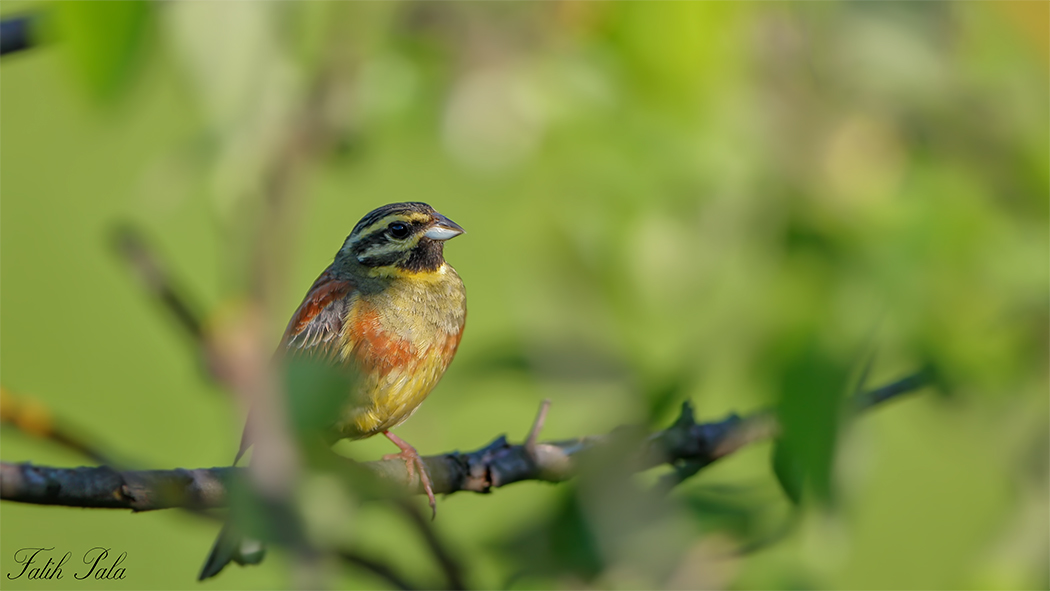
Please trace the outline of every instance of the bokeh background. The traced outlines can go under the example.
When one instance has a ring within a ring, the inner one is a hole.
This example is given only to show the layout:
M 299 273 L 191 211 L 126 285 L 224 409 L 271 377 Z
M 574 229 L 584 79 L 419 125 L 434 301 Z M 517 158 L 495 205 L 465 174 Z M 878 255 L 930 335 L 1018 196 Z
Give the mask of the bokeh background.
M 2 3 L 0 16 L 37 13 L 39 46 L 0 62 L 0 365 L 2 386 L 47 407 L 115 455 L 152 468 L 224 466 L 237 445 L 242 417 L 227 392 L 210 382 L 192 342 L 138 282 L 112 248 L 113 228 L 132 225 L 149 238 L 201 312 L 209 316 L 244 299 L 265 299 L 269 342 L 276 343 L 291 311 L 363 213 L 389 201 L 424 200 L 469 230 L 445 249 L 468 287 L 470 316 L 459 356 L 425 406 L 397 432 L 426 454 L 476 449 L 501 433 L 523 440 L 541 398 L 553 400 L 544 438 L 604 433 L 621 424 L 667 426 L 683 400 L 692 400 L 702 421 L 780 404 L 797 428 L 795 463 L 806 475 L 798 504 L 785 495 L 772 464 L 774 443 L 756 444 L 702 471 L 662 501 L 581 483 L 518 483 L 485 496 L 463 493 L 440 499 L 436 528 L 479 588 L 900 588 L 1048 588 L 1050 405 L 1048 401 L 1048 186 L 1050 182 L 1050 5 L 1040 2 L 540 2 Z M 4 581 L 5 588 L 287 588 L 291 583 L 288 556 L 274 550 L 260 567 L 234 568 L 199 586 L 194 579 L 219 525 L 182 512 L 135 513 L 0 504 L 0 566 L 9 574 L 17 548 L 52 545 L 79 555 L 95 545 L 129 551 L 125 581 Z M 404 517 L 381 503 L 360 504 L 328 485 L 308 504 L 323 533 L 387 559 L 422 587 L 441 583 L 438 567 Z M 935 367 L 940 385 L 851 420 L 837 420 L 839 394 L 892 381 L 921 367 Z M 2 460 L 75 467 L 85 459 L 4 425 Z M 334 584 L 351 589 L 386 586 L 370 573 L 332 565 Z M 385 439 L 338 445 L 340 453 L 367 460 L 392 451 Z M 643 489 L 655 479 L 648 473 L 622 489 Z

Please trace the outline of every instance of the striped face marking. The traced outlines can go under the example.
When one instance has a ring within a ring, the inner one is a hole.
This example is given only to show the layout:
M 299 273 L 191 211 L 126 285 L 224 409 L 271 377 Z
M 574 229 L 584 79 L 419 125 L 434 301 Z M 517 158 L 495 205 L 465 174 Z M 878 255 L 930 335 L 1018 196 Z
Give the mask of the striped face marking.
M 406 257 L 411 250 L 419 246 L 421 239 L 425 238 L 426 227 L 431 221 L 431 217 L 412 212 L 407 214 L 399 213 L 387 215 L 364 228 L 350 239 L 350 248 L 356 259 L 365 266 L 376 267 L 393 265 Z
M 362 265 L 373 269 L 372 276 L 392 276 L 437 271 L 443 263 L 443 241 L 462 233 L 462 229 L 424 203 L 407 202 L 387 205 L 370 212 L 357 224 L 344 245 L 343 252 L 351 256 Z

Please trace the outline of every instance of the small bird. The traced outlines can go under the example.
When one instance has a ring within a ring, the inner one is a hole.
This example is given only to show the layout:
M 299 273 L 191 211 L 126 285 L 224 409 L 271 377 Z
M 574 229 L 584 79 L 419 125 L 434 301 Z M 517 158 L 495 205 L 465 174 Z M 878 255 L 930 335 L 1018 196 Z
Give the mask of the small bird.
M 355 378 L 341 412 L 331 423 L 329 439 L 361 439 L 382 433 L 402 451 L 384 457 L 404 460 L 410 479 L 416 471 L 433 510 L 436 506 L 430 479 L 416 449 L 389 431 L 411 416 L 442 377 L 458 349 L 466 319 L 465 287 L 455 270 L 443 259 L 444 242 L 463 233 L 464 229 L 423 202 L 388 203 L 368 213 L 355 226 L 330 265 L 320 274 L 291 318 L 277 351 L 278 356 L 308 355 L 351 370 Z M 232 560 L 245 564 L 261 560 L 240 555 L 241 541 L 226 527 L 220 535 L 200 574 L 201 581 L 215 575 Z M 234 464 L 251 445 L 250 414 Z

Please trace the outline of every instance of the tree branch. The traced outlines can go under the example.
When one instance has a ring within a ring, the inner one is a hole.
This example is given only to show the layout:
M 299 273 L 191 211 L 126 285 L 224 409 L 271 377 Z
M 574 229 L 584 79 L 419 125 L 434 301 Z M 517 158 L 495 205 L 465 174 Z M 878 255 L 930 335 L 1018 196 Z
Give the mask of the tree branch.
M 1 463 L 0 468 L 0 498 L 28 503 L 96 508 L 120 508 L 138 511 L 179 507 L 202 509 L 226 505 L 228 483 L 240 469 L 230 468 L 118 471 L 107 466 L 70 468 L 53 468 L 21 464 Z
M 8 424 L 33 437 L 48 440 L 101 464 L 114 466 L 116 462 L 89 439 L 83 436 L 62 421 L 56 418 L 50 408 L 37 399 L 18 395 L 4 387 L 0 387 L 0 423 Z
M 140 511 L 182 507 L 197 509 L 224 507 L 227 502 L 227 489 L 233 478 L 242 478 L 243 469 L 228 467 L 194 469 L 117 471 L 108 467 L 53 468 L 3 462 L 0 466 L 0 499 L 36 504 L 102 508 L 122 508 Z M 630 429 L 618 429 L 606 435 L 547 442 L 512 444 L 502 435 L 483 448 L 467 453 L 453 452 L 424 458 L 435 492 L 447 494 L 463 491 L 482 493 L 516 482 L 527 480 L 558 482 L 571 478 L 575 472 L 577 455 L 630 434 Z M 644 439 L 635 458 L 629 458 L 636 472 L 667 463 L 691 475 L 713 462 L 751 443 L 775 436 L 778 428 L 774 414 L 766 410 L 743 418 L 733 414 L 720 421 L 699 424 L 694 421 L 691 405 L 684 403 L 681 416 L 668 428 Z M 856 408 L 867 409 L 923 387 L 930 382 L 929 372 L 920 372 L 878 389 L 861 394 L 855 401 Z M 421 494 L 417 479 L 409 480 L 404 461 L 381 460 L 361 464 L 380 479 L 397 485 L 409 493 Z
M 0 56 L 7 55 L 28 49 L 36 45 L 38 41 L 32 29 L 40 18 L 36 15 L 28 14 L 13 16 L 0 20 Z
M 432 524 L 416 506 L 399 499 L 396 503 L 420 534 L 423 540 L 434 556 L 437 563 L 444 575 L 447 583 L 447 589 L 454 591 L 468 589 L 465 581 L 463 565 L 457 560 L 439 537 Z
M 403 591 L 411 591 L 415 588 L 398 573 L 387 564 L 356 552 L 348 551 L 338 551 L 337 554 L 344 562 L 370 572 L 391 584 L 392 587 Z

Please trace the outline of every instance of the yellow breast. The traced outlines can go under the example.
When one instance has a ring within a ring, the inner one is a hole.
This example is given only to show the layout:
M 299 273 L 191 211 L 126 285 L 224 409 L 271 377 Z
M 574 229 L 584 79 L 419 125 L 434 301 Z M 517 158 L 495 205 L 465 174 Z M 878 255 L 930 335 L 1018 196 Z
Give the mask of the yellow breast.
M 445 264 L 436 271 L 412 276 L 391 282 L 390 286 L 380 292 L 356 297 L 349 307 L 343 327 L 341 358 L 354 365 L 358 372 L 358 381 L 336 428 L 343 437 L 362 438 L 393 428 L 411 416 L 438 382 L 454 356 L 460 341 L 465 321 L 465 293 L 462 282 L 451 266 Z

